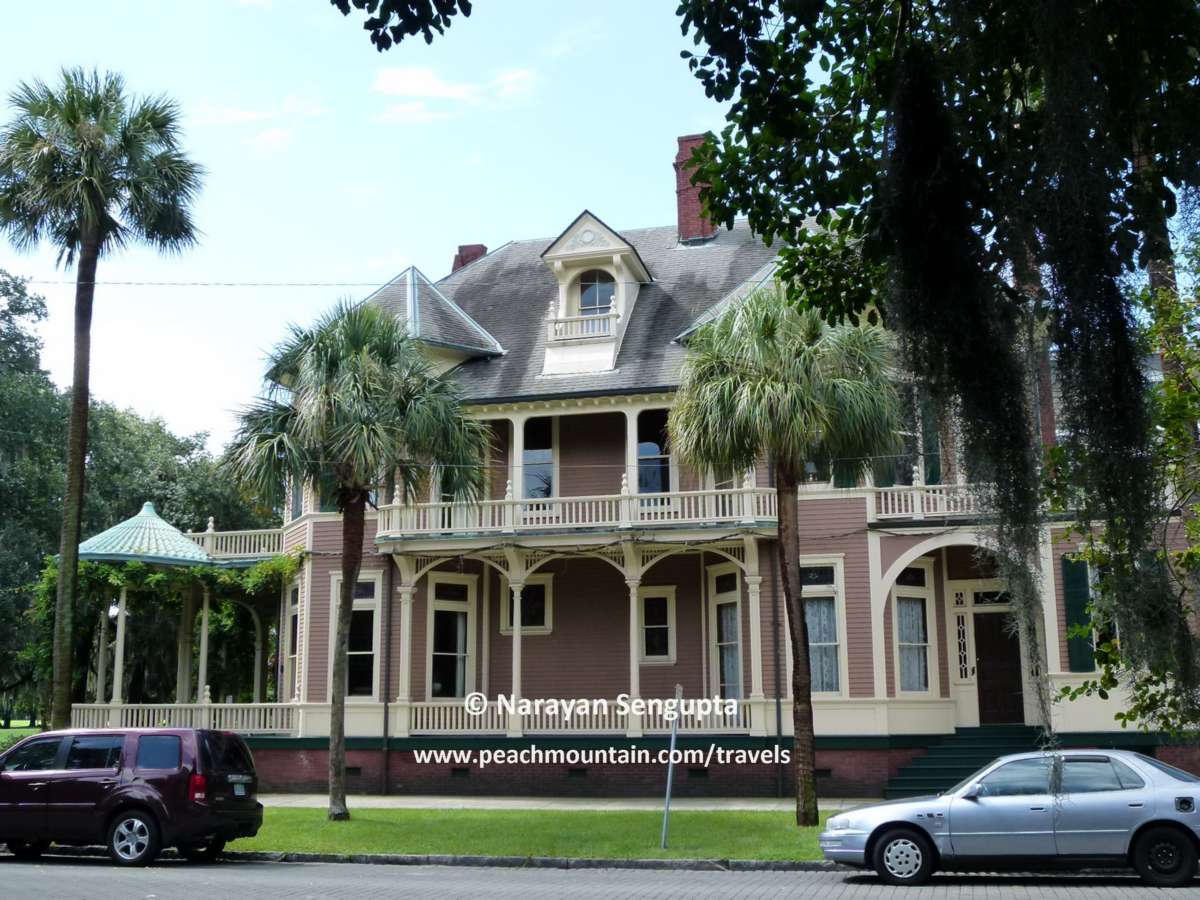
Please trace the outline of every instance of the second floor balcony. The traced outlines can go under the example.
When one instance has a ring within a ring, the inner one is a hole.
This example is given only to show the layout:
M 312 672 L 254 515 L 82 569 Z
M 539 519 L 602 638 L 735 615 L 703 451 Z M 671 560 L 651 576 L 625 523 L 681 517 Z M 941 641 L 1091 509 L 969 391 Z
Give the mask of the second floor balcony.
M 390 504 L 379 507 L 378 536 L 385 540 L 399 537 L 641 530 L 690 529 L 708 527 L 775 527 L 778 521 L 777 498 L 775 488 L 748 484 L 738 488 L 668 492 L 516 499 L 485 500 L 473 503 L 439 502 Z M 931 524 L 970 520 L 981 514 L 980 493 L 974 486 L 957 484 L 810 490 L 801 489 L 801 516 L 805 515 L 805 500 L 820 500 L 860 498 L 865 501 L 865 521 L 925 521 Z

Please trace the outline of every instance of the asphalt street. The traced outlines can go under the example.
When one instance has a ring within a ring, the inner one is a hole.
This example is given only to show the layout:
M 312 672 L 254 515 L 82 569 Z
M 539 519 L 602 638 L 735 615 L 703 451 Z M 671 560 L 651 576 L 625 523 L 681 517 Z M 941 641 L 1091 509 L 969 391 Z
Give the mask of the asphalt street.
M 743 900 L 786 897 L 849 900 L 886 897 L 895 900 L 925 900 L 929 898 L 1085 898 L 1103 900 L 1111 898 L 1200 897 L 1200 886 L 1166 893 L 1143 887 L 1134 877 L 1104 876 L 940 875 L 922 889 L 899 889 L 879 884 L 871 875 L 845 871 L 817 872 L 747 872 L 645 871 L 624 869 L 572 870 L 250 862 L 224 862 L 199 866 L 169 860 L 145 869 L 120 869 L 101 859 L 46 858 L 37 863 L 20 863 L 5 855 L 0 856 L 0 896 L 34 900 L 255 900 L 334 900 L 338 898 L 519 898 L 523 900 L 559 900 L 563 898 L 723 898 Z

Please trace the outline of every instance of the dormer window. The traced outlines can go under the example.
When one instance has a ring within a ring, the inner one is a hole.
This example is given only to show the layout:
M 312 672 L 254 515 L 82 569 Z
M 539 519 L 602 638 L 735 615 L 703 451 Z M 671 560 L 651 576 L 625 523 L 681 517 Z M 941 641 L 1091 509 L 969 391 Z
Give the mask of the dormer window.
M 615 279 L 608 272 L 598 269 L 585 271 L 580 277 L 580 316 L 594 316 L 607 315 L 612 309 L 616 290 Z

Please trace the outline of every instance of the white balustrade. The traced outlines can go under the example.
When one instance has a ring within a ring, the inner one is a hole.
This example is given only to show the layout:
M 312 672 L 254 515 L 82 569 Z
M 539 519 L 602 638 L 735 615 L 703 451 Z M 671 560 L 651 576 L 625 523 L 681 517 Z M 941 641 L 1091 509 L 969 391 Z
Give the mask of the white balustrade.
M 296 730 L 296 707 L 292 704 L 267 703 L 257 704 L 75 704 L 72 708 L 71 725 L 76 728 L 208 728 L 254 734 L 290 734 Z
M 247 559 L 273 556 L 282 553 L 282 529 L 255 529 L 255 530 L 188 532 L 187 536 L 194 542 L 203 548 L 214 558 L 235 559 Z
M 973 485 L 916 485 L 876 489 L 876 516 L 880 519 L 917 519 L 978 514 L 979 510 L 979 490 Z
M 614 312 L 602 315 L 559 317 L 552 317 L 547 319 L 547 338 L 552 341 L 561 340 L 574 340 L 596 338 L 609 338 L 616 334 L 619 314 Z

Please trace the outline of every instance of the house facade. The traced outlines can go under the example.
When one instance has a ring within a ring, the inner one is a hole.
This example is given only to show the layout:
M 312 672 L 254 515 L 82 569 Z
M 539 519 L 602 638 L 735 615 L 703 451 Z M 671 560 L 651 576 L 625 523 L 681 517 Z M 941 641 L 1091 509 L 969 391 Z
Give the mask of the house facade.
M 468 412 L 492 429 L 486 497 L 477 503 L 452 502 L 433 486 L 418 502 L 382 502 L 370 513 L 350 635 L 347 720 L 352 790 L 647 794 L 661 789 L 662 766 L 583 761 L 480 768 L 467 762 L 419 763 L 415 753 L 429 749 L 664 747 L 673 724 L 666 699 L 737 701 L 691 705 L 677 720 L 682 747 L 754 750 L 788 743 L 791 732 L 789 636 L 779 576 L 776 498 L 769 465 L 734 473 L 692 471 L 672 455 L 666 424 L 692 330 L 773 277 L 776 255 L 739 222 L 729 231 L 706 222 L 684 164 L 699 137 L 681 138 L 674 164 L 678 219 L 665 227 L 618 231 L 585 210 L 554 239 L 512 241 L 496 249 L 460 245 L 451 273 L 437 282 L 410 268 L 367 300 L 394 312 L 463 390 Z M 876 796 L 930 747 L 956 734 L 990 736 L 1006 746 L 1034 738 L 1023 727 L 1042 725 L 1027 674 L 1030 649 L 1007 628 L 1007 595 L 988 554 L 981 488 L 962 482 L 951 435 L 917 421 L 909 454 L 877 464 L 872 477 L 847 487 L 816 479 L 801 489 L 800 540 L 812 667 L 820 784 L 828 793 Z M 329 717 L 333 609 L 339 588 L 341 523 L 309 486 L 295 485 L 272 548 L 304 551 L 300 575 L 280 599 L 275 700 L 253 744 L 266 785 L 310 789 L 323 784 Z M 1047 526 L 1042 534 L 1043 652 L 1053 689 L 1080 683 L 1093 669 L 1089 640 L 1069 636 L 1070 624 L 1086 620 L 1089 578 L 1062 526 Z M 740 758 L 688 763 L 680 791 L 747 794 L 787 789 L 791 767 Z M 1069 744 L 1102 745 L 1132 741 L 1113 720 L 1121 697 L 1054 704 L 1055 728 Z M 1040 391 L 1043 440 L 1054 440 L 1053 394 L 1046 365 Z M 205 721 L 237 727 L 234 705 L 213 704 Z M 220 533 L 196 537 L 218 547 Z M 590 701 L 565 713 L 565 701 Z

